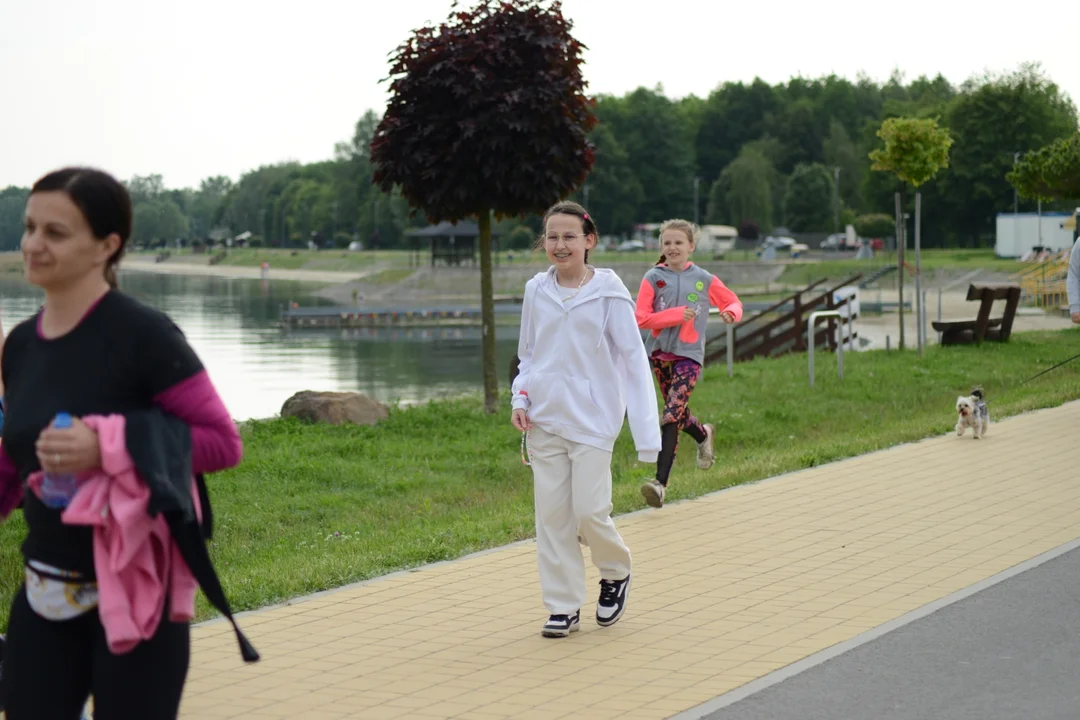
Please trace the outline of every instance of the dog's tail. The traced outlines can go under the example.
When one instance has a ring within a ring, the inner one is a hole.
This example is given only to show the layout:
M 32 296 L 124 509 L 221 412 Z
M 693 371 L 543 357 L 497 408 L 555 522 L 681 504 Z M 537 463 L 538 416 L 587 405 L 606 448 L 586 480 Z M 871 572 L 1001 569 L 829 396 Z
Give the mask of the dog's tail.
M 971 390 L 971 395 L 981 401 L 985 399 L 984 394 L 983 388 L 980 386 L 976 386 Z

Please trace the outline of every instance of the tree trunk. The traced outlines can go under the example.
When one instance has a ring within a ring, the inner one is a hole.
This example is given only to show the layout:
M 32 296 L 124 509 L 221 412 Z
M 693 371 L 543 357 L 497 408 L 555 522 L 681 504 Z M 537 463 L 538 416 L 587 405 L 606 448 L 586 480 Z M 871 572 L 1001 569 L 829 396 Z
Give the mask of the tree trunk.
M 493 293 L 491 220 L 490 212 L 485 210 L 478 215 L 481 274 L 482 347 L 482 367 L 486 412 L 491 415 L 497 411 L 498 401 L 498 391 L 496 363 L 495 323 Z
M 905 347 L 904 306 L 904 253 L 906 242 L 906 223 L 904 219 L 905 191 L 903 187 L 900 192 L 896 194 L 897 230 L 898 297 L 899 337 L 898 347 L 901 352 Z

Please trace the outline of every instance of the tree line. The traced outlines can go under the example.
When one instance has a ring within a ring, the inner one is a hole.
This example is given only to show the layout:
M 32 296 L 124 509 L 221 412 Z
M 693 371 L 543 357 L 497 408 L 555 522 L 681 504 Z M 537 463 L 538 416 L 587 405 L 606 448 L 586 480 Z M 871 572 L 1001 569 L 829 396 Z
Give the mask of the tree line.
M 1037 65 L 1025 65 L 1009 73 L 979 75 L 956 87 L 940 76 L 906 82 L 898 72 L 881 85 L 867 78 L 795 78 L 773 86 L 763 81 L 724 83 L 706 97 L 668 98 L 661 87 L 595 97 L 596 127 L 589 133 L 596 152 L 596 164 L 574 198 L 586 204 L 604 234 L 628 236 L 636 225 L 678 216 L 768 233 L 781 226 L 796 232 L 826 232 L 853 222 L 868 234 L 883 234 L 890 227 L 896 181 L 886 174 L 871 172 L 870 152 L 882 144 L 876 133 L 885 119 L 896 117 L 937 118 L 953 139 L 948 167 L 923 187 L 924 246 L 992 246 L 996 213 L 1034 209 L 1034 202 L 1017 196 L 1006 177 L 1020 157 L 1078 132 L 1077 106 Z M 252 245 L 298 247 L 314 236 L 341 248 L 356 240 L 371 248 L 404 248 L 406 229 L 425 225 L 396 189 L 386 193 L 373 184 L 370 143 L 381 117 L 371 110 L 357 121 L 352 139 L 335 145 L 333 159 L 309 164 L 287 163 L 262 166 L 234 180 L 221 176 L 204 179 L 198 188 L 167 189 L 159 175 L 129 179 L 135 212 L 135 243 L 149 246 L 178 238 L 196 240 L 250 232 Z M 0 189 L 0 250 L 17 249 L 27 188 Z M 498 225 L 502 247 L 526 247 L 539 229 L 538 217 L 504 219 Z M 1045 210 L 1076 208 L 1080 197 L 1042 204 Z

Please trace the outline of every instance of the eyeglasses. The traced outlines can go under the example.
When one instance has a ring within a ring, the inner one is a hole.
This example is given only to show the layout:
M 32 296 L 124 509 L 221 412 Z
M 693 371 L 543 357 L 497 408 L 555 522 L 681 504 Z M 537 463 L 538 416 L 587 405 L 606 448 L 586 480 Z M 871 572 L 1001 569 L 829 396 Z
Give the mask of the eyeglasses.
M 521 459 L 524 466 L 531 466 L 531 460 L 528 452 L 527 437 L 527 431 L 522 433 L 520 446 L 521 448 Z
M 586 238 L 587 234 L 565 234 L 561 236 L 561 238 L 565 244 L 572 244 L 578 238 Z M 545 239 L 546 243 L 553 245 L 557 244 L 560 239 L 560 235 L 548 235 Z

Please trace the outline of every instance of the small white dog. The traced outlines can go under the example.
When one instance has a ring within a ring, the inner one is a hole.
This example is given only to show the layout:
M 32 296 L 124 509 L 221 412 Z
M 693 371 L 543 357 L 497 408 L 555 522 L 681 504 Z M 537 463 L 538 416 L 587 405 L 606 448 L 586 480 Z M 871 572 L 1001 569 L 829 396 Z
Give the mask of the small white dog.
M 956 410 L 958 414 L 958 419 L 955 429 L 958 437 L 963 436 L 968 427 L 972 428 L 974 438 L 978 439 L 987 433 L 989 422 L 989 416 L 987 406 L 984 400 L 983 393 L 980 388 L 974 388 L 969 396 L 961 396 L 956 399 Z

